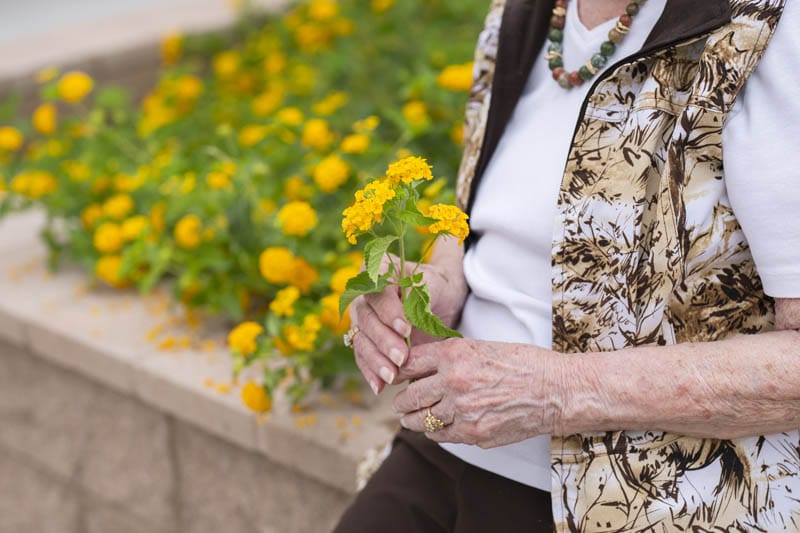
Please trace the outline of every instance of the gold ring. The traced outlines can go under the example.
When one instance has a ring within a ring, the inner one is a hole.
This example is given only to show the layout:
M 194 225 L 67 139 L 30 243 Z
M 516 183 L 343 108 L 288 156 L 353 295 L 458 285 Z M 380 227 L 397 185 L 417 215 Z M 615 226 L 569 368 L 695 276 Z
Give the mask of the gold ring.
M 431 410 L 432 409 L 428 408 L 424 421 L 426 431 L 431 433 L 436 432 L 444 428 L 446 425 L 444 421 L 432 414 Z
M 352 349 L 355 336 L 360 332 L 360 328 L 356 325 L 348 330 L 343 336 L 343 344 L 347 347 Z

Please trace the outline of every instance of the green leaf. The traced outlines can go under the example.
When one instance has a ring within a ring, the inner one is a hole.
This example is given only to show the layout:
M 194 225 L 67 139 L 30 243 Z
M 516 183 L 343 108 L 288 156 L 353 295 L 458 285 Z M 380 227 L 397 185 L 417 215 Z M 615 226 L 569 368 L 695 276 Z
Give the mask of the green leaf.
M 448 328 L 436 314 L 431 311 L 430 296 L 427 287 L 423 285 L 415 286 L 407 293 L 403 305 L 404 313 L 413 326 L 430 335 L 442 338 L 463 337 L 458 331 Z
M 382 275 L 374 282 L 365 270 L 356 276 L 350 279 L 347 284 L 344 293 L 340 296 L 339 305 L 339 312 L 341 317 L 349 305 L 354 299 L 361 295 L 382 292 L 389 284 L 388 274 Z
M 397 236 L 387 236 L 374 239 L 367 244 L 364 249 L 364 253 L 366 266 L 366 271 L 373 283 L 377 282 L 382 258 L 386 254 L 389 247 L 393 242 L 397 240 Z
M 433 224 L 437 220 L 425 216 L 418 212 L 405 210 L 398 213 L 398 217 L 405 222 L 414 226 L 427 226 Z

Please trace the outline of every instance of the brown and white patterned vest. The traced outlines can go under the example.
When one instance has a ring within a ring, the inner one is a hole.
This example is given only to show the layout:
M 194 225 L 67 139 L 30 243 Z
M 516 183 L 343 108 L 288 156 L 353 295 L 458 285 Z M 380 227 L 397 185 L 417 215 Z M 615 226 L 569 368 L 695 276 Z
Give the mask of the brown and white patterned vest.
M 594 83 L 577 124 L 562 183 L 553 242 L 553 348 L 564 353 L 611 351 L 632 346 L 711 341 L 773 328 L 773 303 L 764 293 L 744 235 L 727 198 L 722 160 L 722 128 L 740 90 L 755 68 L 780 18 L 784 0 L 668 0 L 665 11 L 639 54 L 618 62 Z M 553 511 L 558 532 L 800 531 L 800 431 L 730 440 L 692 438 L 663 432 L 616 431 L 552 439 Z M 482 174 L 519 97 L 533 61 L 544 41 L 552 0 L 494 0 L 476 51 L 475 83 L 467 109 L 465 150 L 456 191 L 460 205 L 469 211 Z

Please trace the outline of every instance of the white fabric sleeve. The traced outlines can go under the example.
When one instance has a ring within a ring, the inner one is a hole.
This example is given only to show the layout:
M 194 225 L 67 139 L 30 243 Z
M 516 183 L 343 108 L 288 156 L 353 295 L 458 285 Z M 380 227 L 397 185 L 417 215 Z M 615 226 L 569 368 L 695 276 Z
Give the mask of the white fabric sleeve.
M 745 85 L 723 130 L 723 161 L 728 192 L 732 207 L 747 238 L 766 293 L 775 298 L 800 298 L 800 31 L 800 0 L 787 0 L 781 20 L 759 64 Z

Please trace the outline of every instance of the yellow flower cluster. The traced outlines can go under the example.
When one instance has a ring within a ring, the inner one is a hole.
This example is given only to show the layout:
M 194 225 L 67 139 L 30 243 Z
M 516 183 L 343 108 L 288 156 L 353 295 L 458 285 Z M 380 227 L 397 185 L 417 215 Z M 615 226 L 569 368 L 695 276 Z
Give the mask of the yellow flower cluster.
M 32 116 L 32 122 L 36 130 L 43 135 L 47 136 L 51 135 L 56 131 L 58 122 L 57 115 L 57 111 L 54 105 L 45 102 L 36 108 Z
M 294 304 L 300 296 L 300 290 L 292 285 L 279 291 L 269 306 L 270 310 L 277 316 L 294 316 Z
M 329 285 L 332 291 L 339 294 L 343 293 L 345 290 L 347 282 L 352 278 L 359 274 L 360 270 L 359 266 L 353 265 L 351 266 L 346 266 L 339 269 L 331 276 L 331 280 Z
M 138 238 L 149 224 L 148 218 L 143 215 L 135 215 L 122 222 L 121 229 L 123 238 L 128 241 Z
M 402 182 L 408 184 L 412 183 L 415 181 L 424 180 L 428 181 L 433 179 L 432 171 L 430 166 L 424 158 L 415 156 L 409 156 L 390 164 L 386 172 L 386 178 L 392 185 L 396 185 Z
M 24 171 L 16 175 L 12 180 L 10 184 L 10 189 L 14 192 L 29 199 L 36 199 L 41 198 L 57 190 L 58 184 L 54 176 L 50 173 L 45 171 L 32 170 L 30 171 Z
M 190 214 L 181 218 L 176 225 L 174 231 L 174 237 L 176 242 L 181 248 L 188 249 L 196 248 L 200 243 L 202 239 L 201 231 L 202 229 L 202 222 L 197 215 Z
M 428 226 L 428 231 L 432 234 L 449 234 L 459 239 L 459 244 L 463 244 L 463 242 L 469 233 L 468 216 L 456 206 L 443 204 L 437 204 L 432 206 L 428 209 L 427 216 L 438 221 Z
M 58 93 L 60 98 L 69 103 L 76 103 L 81 101 L 92 91 L 94 84 L 93 79 L 84 72 L 74 71 L 63 75 L 58 84 Z
M 309 203 L 304 201 L 292 201 L 283 206 L 279 211 L 277 215 L 281 228 L 284 234 L 292 236 L 306 236 L 318 223 L 317 213 Z
M 286 325 L 283 329 L 283 336 L 290 347 L 297 351 L 309 351 L 313 349 L 316 340 L 322 324 L 318 316 L 309 313 L 304 319 L 302 325 L 290 324 Z
M 305 125 L 302 134 L 301 141 L 303 145 L 318 151 L 323 151 L 327 149 L 333 141 L 334 135 L 329 126 L 327 120 L 316 118 L 308 121 Z
M 119 255 L 107 255 L 99 258 L 96 264 L 95 271 L 96 275 L 112 287 L 121 288 L 127 284 L 120 274 L 122 260 Z
M 340 147 L 341 151 L 347 154 L 359 154 L 363 153 L 368 149 L 370 142 L 370 138 L 368 135 L 361 133 L 357 133 L 346 136 L 343 140 Z
M 343 211 L 342 228 L 346 235 L 348 241 L 352 244 L 357 244 L 357 236 L 371 229 L 373 225 L 382 221 L 384 204 L 396 196 L 396 192 L 387 180 L 376 180 L 366 185 L 363 189 L 355 192 L 355 203 Z
M 419 128 L 425 125 L 429 120 L 427 103 L 419 101 L 412 101 L 405 104 L 402 109 L 402 113 L 407 122 L 413 127 Z
M 252 381 L 248 381 L 243 387 L 241 391 L 241 399 L 245 406 L 257 413 L 263 413 L 268 412 L 271 408 L 271 402 L 269 397 L 262 386 Z
M 93 244 L 98 251 L 105 254 L 114 253 L 120 250 L 124 242 L 124 239 L 121 227 L 117 224 L 112 222 L 103 222 L 96 230 L 93 236 Z
M 473 77 L 473 62 L 457 65 L 451 65 L 447 67 L 441 72 L 437 78 L 437 84 L 441 87 L 448 90 L 455 91 L 467 92 L 471 89 Z
M 22 133 L 16 128 L 8 126 L 0 127 L 0 150 L 12 152 L 18 150 L 22 147 L 24 140 Z
M 105 201 L 102 207 L 103 213 L 106 216 L 113 219 L 122 219 L 128 215 L 134 208 L 134 201 L 132 197 L 126 194 L 116 194 Z
M 314 169 L 313 174 L 314 181 L 323 192 L 330 193 L 334 192 L 343 184 L 347 181 L 350 173 L 350 166 L 342 159 L 336 155 L 330 155 L 321 160 Z
M 350 327 L 350 319 L 347 311 L 340 319 L 339 310 L 339 306 L 340 294 L 336 293 L 332 293 L 323 297 L 320 301 L 322 308 L 320 312 L 320 321 L 332 330 L 334 334 L 340 335 L 346 332 Z
M 286 248 L 282 247 L 268 247 L 260 254 L 259 261 L 259 268 L 262 275 L 268 282 L 276 284 L 287 283 L 291 278 L 295 260 L 294 254 Z
M 240 324 L 229 333 L 228 338 L 228 344 L 231 349 L 245 356 L 252 354 L 257 349 L 256 340 L 260 334 L 264 331 L 262 326 L 256 322 L 248 321 Z

